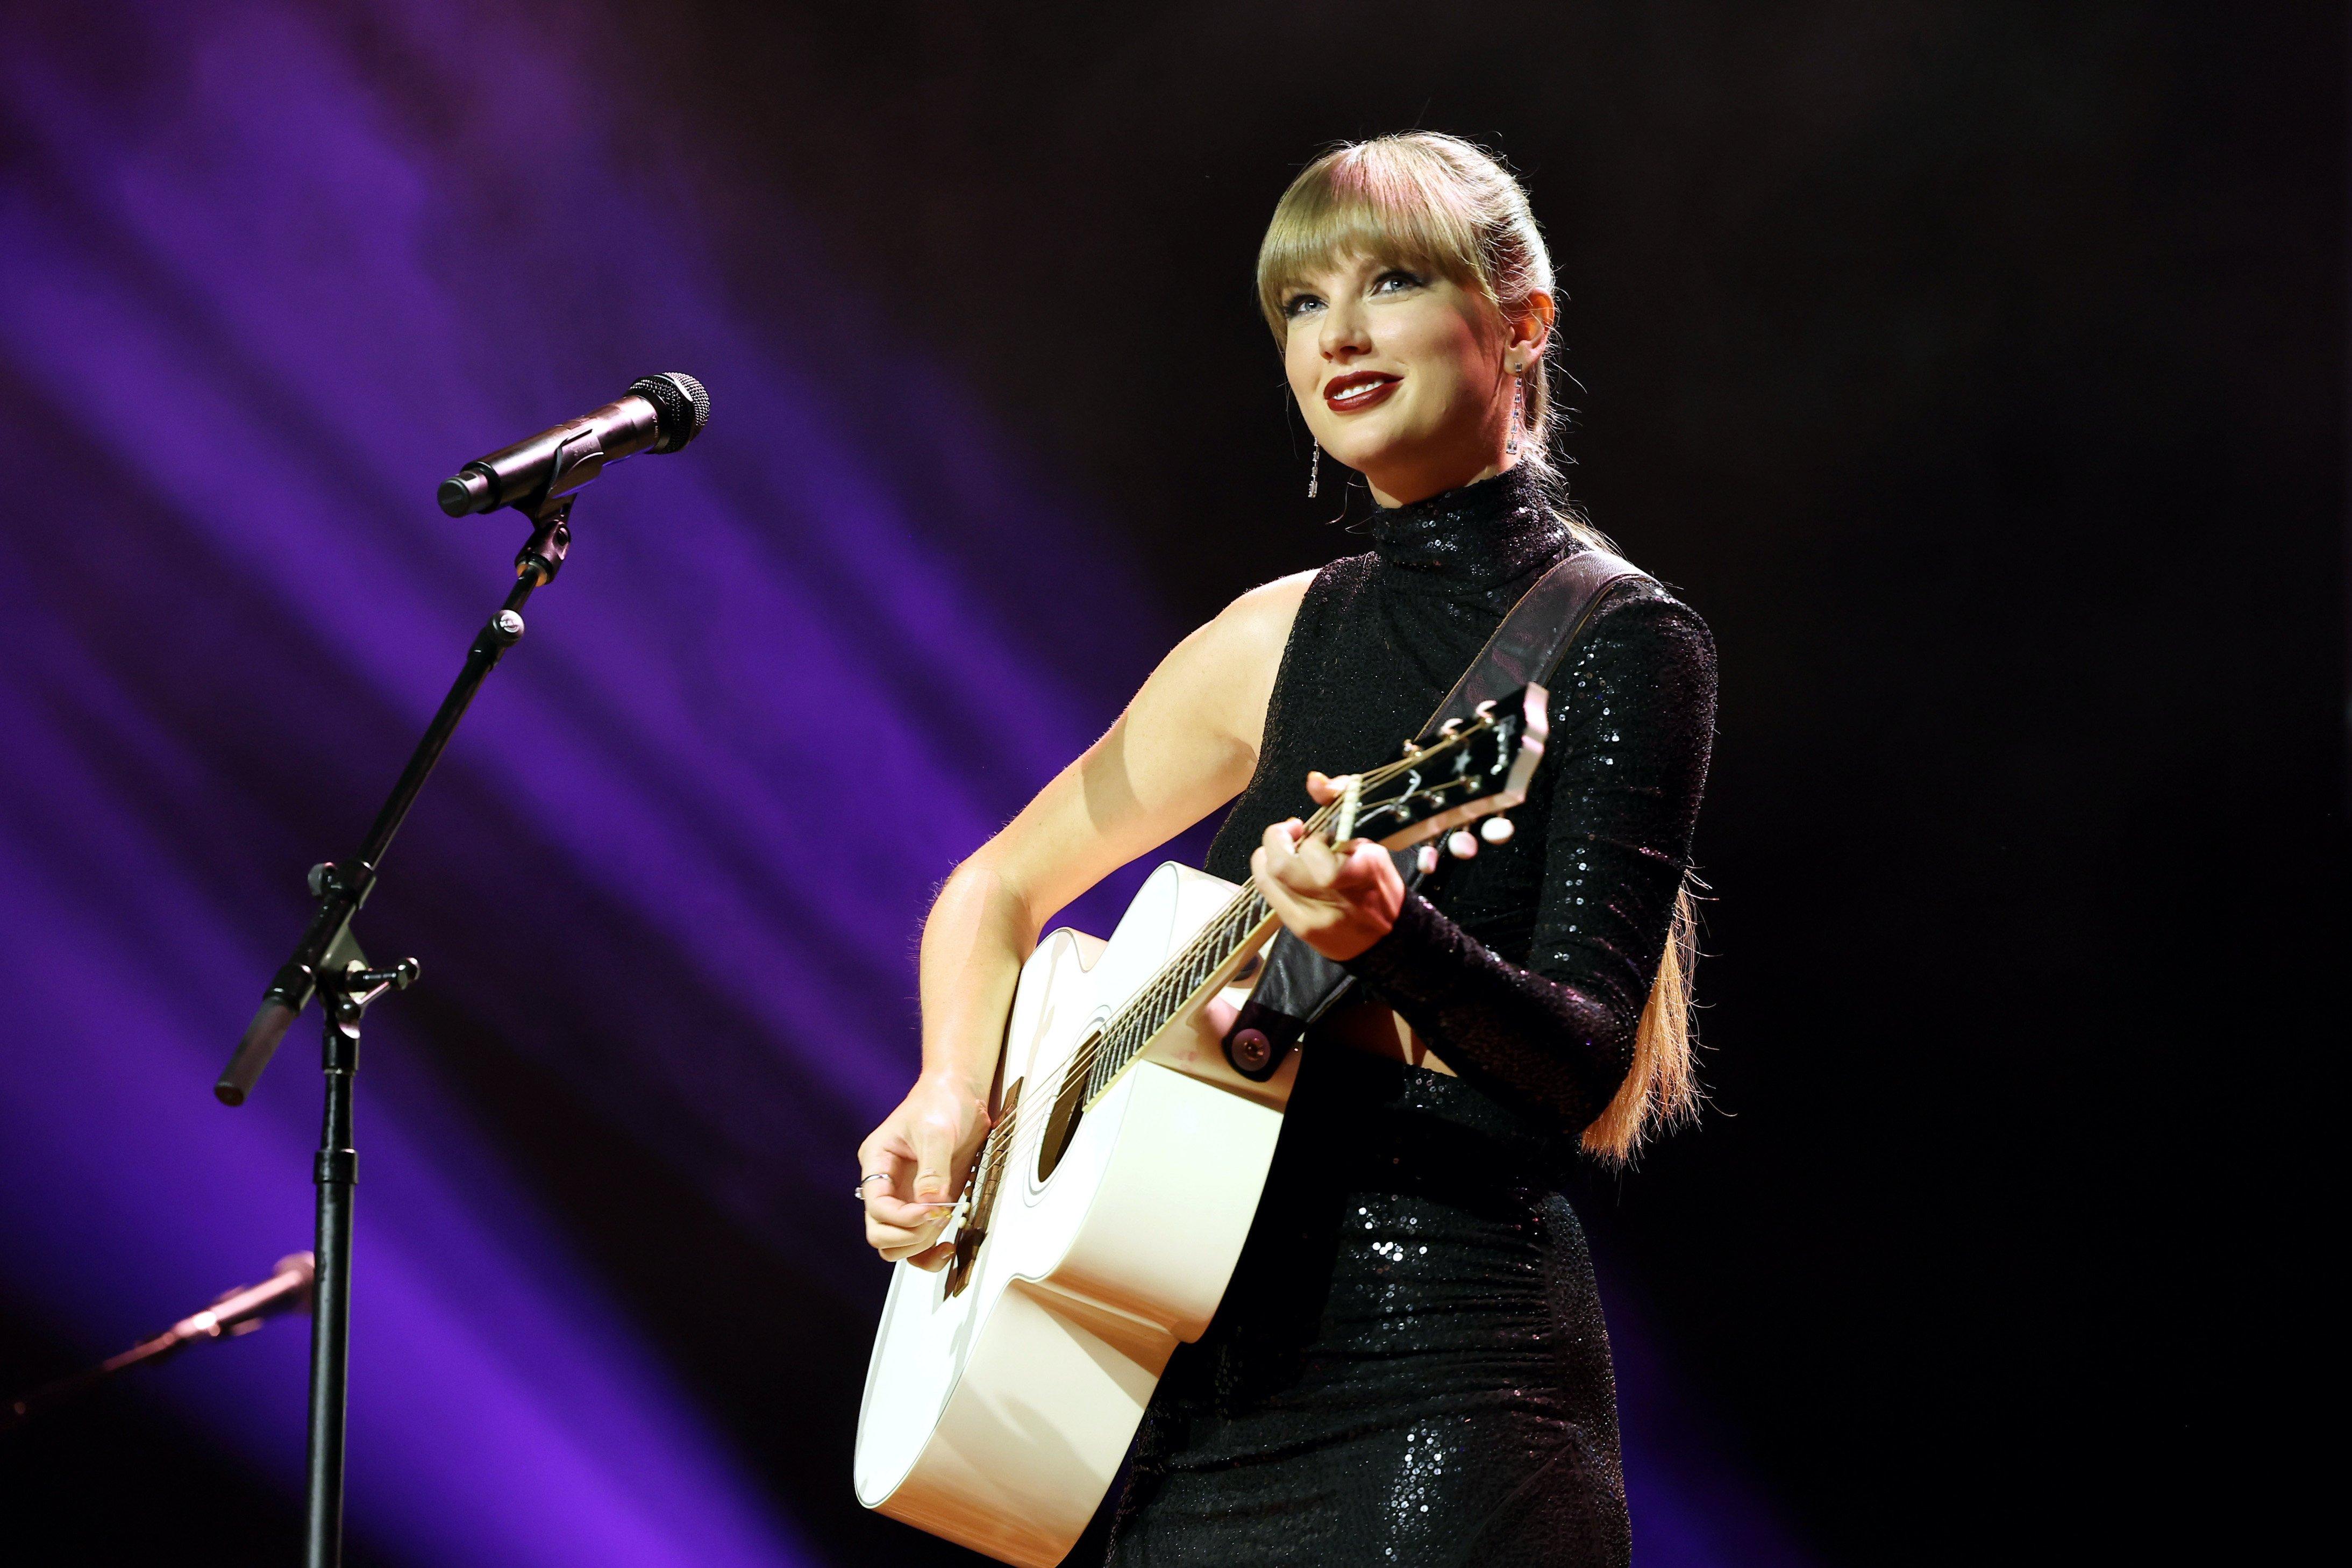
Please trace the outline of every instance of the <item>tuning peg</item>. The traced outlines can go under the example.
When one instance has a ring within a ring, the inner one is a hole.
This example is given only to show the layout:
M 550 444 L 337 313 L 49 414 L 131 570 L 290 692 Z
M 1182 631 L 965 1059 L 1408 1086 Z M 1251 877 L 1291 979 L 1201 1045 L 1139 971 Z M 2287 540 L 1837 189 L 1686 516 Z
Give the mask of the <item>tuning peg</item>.
M 1479 834 L 1488 844 L 1500 845 L 1509 841 L 1515 832 L 1514 823 L 1506 816 L 1498 814 L 1488 816 L 1481 826 Z
M 1475 837 L 1466 829 L 1457 829 L 1449 836 L 1446 841 L 1447 852 L 1458 859 L 1470 859 L 1477 854 L 1478 842 Z
M 1433 874 L 1439 864 L 1439 851 L 1434 844 L 1423 844 L 1417 849 L 1416 863 L 1419 872 L 1424 876 Z

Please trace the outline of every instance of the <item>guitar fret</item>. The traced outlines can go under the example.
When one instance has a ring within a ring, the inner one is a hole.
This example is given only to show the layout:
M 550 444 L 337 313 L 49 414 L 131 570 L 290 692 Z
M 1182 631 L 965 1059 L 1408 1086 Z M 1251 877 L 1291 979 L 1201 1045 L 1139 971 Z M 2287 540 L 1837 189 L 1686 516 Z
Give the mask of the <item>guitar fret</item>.
M 1088 1064 L 1085 1093 L 1089 1101 L 1100 1094 L 1236 952 L 1244 939 L 1271 913 L 1271 908 L 1254 888 L 1245 889 L 1108 1021 Z

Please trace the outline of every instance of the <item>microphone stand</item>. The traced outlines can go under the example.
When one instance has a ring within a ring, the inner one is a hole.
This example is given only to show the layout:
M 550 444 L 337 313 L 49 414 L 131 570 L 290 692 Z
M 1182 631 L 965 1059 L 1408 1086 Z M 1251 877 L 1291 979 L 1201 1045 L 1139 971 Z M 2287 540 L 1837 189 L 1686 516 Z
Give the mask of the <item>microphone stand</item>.
M 461 671 L 409 759 L 353 860 L 321 863 L 309 873 L 315 910 L 294 952 L 275 976 L 261 1005 L 214 1089 L 225 1105 L 242 1105 L 294 1020 L 316 993 L 325 1014 L 322 1053 L 325 1095 L 321 1143 L 316 1156 L 317 1226 L 306 1488 L 306 1568 L 340 1568 L 342 1546 L 352 1200 L 357 1171 L 352 1129 L 352 1083 L 358 1066 L 361 1026 L 368 1007 L 388 991 L 406 989 L 421 973 L 414 957 L 383 969 L 370 966 L 350 927 L 375 886 L 382 858 L 482 683 L 526 629 L 520 611 L 535 589 L 553 580 L 566 557 L 572 496 L 553 495 L 576 462 L 556 468 L 535 500 L 519 507 L 533 521 L 533 531 L 516 559 L 517 583 L 472 643 Z

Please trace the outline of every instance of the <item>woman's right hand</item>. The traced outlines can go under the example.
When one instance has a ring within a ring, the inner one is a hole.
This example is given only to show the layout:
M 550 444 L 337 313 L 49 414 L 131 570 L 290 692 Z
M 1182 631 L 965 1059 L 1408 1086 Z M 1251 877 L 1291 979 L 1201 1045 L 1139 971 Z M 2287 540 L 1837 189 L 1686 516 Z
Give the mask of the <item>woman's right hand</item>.
M 927 1073 L 919 1079 L 901 1103 L 859 1146 L 859 1167 L 861 1181 L 867 1241 L 888 1261 L 908 1260 L 925 1269 L 938 1269 L 952 1256 L 952 1246 L 938 1241 L 991 1121 L 984 1095 L 947 1075 Z

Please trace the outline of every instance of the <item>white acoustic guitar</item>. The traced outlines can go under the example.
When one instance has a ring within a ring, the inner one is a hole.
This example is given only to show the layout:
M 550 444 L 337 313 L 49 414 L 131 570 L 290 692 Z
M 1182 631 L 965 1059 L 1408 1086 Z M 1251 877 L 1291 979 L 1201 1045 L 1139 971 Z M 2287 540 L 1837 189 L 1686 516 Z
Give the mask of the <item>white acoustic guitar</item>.
M 1263 1082 L 1235 1068 L 1206 1016 L 1214 999 L 1240 1006 L 1278 921 L 1257 893 L 1171 862 L 1151 873 L 1108 942 L 1066 929 L 1049 933 L 1024 965 L 1007 1026 L 994 1121 L 947 1233 L 956 1253 L 937 1273 L 896 1266 L 866 1384 L 854 1464 L 856 1493 L 866 1506 L 1005 1562 L 1042 1568 L 1060 1563 L 1101 1502 L 1174 1345 L 1203 1332 L 1226 1288 L 1258 1204 L 1298 1060 L 1293 1052 Z M 1361 834 L 1400 849 L 1521 802 L 1546 738 L 1545 690 L 1531 684 L 1391 763 L 1352 779 L 1307 825 L 1334 842 Z

